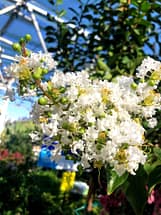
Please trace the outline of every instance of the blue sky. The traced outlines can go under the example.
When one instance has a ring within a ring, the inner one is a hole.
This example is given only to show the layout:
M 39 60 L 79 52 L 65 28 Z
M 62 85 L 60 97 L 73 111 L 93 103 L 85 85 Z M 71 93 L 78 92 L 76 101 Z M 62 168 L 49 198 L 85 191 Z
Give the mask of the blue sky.
M 31 109 L 32 109 L 31 106 L 32 105 L 28 102 L 24 102 L 20 105 L 19 105 L 14 102 L 9 102 L 8 110 L 7 119 L 13 120 L 13 121 L 24 118 L 29 118 Z
M 7 106 L 4 105 L 4 100 L 0 99 L 0 120 L 2 120 L 1 116 L 3 113 L 7 113 L 6 118 L 6 120 L 9 120 L 14 121 L 19 119 L 26 118 L 26 117 L 29 118 L 30 114 L 32 108 L 31 103 L 26 101 L 20 100 L 12 101 L 14 102 L 9 101 Z

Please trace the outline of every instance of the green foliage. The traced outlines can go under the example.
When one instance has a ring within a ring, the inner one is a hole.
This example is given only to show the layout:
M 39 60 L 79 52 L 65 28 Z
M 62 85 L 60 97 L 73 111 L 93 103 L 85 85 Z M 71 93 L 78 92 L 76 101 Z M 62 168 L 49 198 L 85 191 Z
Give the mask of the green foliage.
M 111 172 L 110 176 L 111 175 L 108 180 L 107 189 L 108 196 L 109 195 L 113 193 L 113 192 L 123 184 L 125 184 L 123 183 L 127 180 L 128 176 L 128 173 L 124 173 L 122 176 L 118 176 L 116 172 L 112 171 Z
M 143 167 L 140 167 L 135 176 L 129 175 L 129 176 L 123 187 L 126 195 L 126 197 L 130 203 L 136 215 L 142 215 L 144 210 L 145 205 L 147 201 L 147 197 L 148 195 L 146 189 L 147 179 L 147 175 Z
M 24 209 L 26 202 L 27 198 L 26 200 L 26 188 L 24 187 L 25 177 L 26 171 L 23 165 L 21 165 L 17 166 L 10 162 L 9 163 L 5 163 L 1 161 L 0 163 L 1 167 L 0 172 L 0 188 L 1 186 L 0 193 L 0 214 L 5 215 L 14 214 L 18 214 L 18 212 L 20 212 L 21 208 L 23 211 L 24 212 L 19 214 L 22 214 L 27 215 L 26 210 Z
M 59 197 L 59 191 L 60 181 L 57 177 L 53 171 L 46 171 L 38 170 L 38 171 L 30 173 L 27 178 L 26 182 L 26 186 L 28 189 L 28 204 L 27 209 L 28 207 L 29 214 L 49 214 L 47 215 L 53 214 L 59 211 L 60 210 Z
M 31 121 L 18 121 L 11 124 L 8 124 L 4 132 L 3 144 L 8 150 L 12 152 L 16 152 L 16 151 L 20 152 L 25 156 L 31 156 L 32 150 L 32 146 L 31 139 L 29 135 L 30 132 L 35 130 L 35 126 L 33 122 Z
M 51 25 L 46 27 L 46 41 L 48 44 L 48 50 L 54 53 L 54 57 L 58 62 L 60 67 L 64 72 L 69 71 L 76 71 L 86 67 L 89 64 L 94 63 L 97 67 L 97 59 L 101 58 L 110 69 L 113 76 L 118 74 L 133 73 L 146 54 L 144 47 L 148 47 L 151 56 L 155 57 L 161 52 L 160 45 L 161 42 L 158 35 L 158 30 L 155 29 L 160 27 L 160 1 L 154 1 L 148 0 L 138 1 L 134 0 L 130 1 L 120 1 L 116 0 L 112 1 L 99 0 L 93 1 L 86 0 L 88 1 L 79 0 L 77 1 L 79 5 L 78 9 L 70 8 L 70 10 L 73 14 L 72 18 L 68 22 L 60 23 L 53 17 L 50 14 L 47 19 L 51 21 Z M 101 79 L 105 77 L 105 72 L 100 75 Z
M 38 168 L 31 165 L 27 162 L 20 165 L 12 165 L 12 163 L 5 163 L 0 161 L 1 168 L 0 169 L 0 215 L 33 215 L 37 214 L 42 215 L 53 215 L 57 214 L 62 215 L 74 215 L 74 210 L 84 204 L 85 200 L 80 196 L 73 194 L 67 193 L 63 196 L 60 192 L 61 177 L 58 177 L 57 171 L 49 170 L 43 170 Z

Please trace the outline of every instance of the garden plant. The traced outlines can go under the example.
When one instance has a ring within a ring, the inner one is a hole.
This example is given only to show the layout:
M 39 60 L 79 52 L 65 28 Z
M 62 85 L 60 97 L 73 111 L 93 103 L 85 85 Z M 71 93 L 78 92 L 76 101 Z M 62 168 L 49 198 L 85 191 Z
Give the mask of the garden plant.
M 79 171 L 91 170 L 91 176 L 89 180 L 89 190 L 86 209 L 87 214 L 92 211 L 92 204 L 96 195 L 100 193 L 104 208 L 102 214 L 111 214 L 108 198 L 113 198 L 117 194 L 117 198 L 122 198 L 114 203 L 115 208 L 124 198 L 129 203 L 130 213 L 138 215 L 147 214 L 146 204 L 156 203 L 151 213 L 159 215 L 159 203 L 153 199 L 160 193 L 161 173 L 161 150 L 160 146 L 161 106 L 160 82 L 161 78 L 161 63 L 159 59 L 160 48 L 154 48 L 151 37 L 155 39 L 156 44 L 161 44 L 156 30 L 160 24 L 158 12 L 160 5 L 159 1 L 111 1 L 109 2 L 101 0 L 94 5 L 88 1 L 84 4 L 80 0 L 80 18 L 74 15 L 72 21 L 77 28 L 69 29 L 66 23 L 57 24 L 57 28 L 47 27 L 47 42 L 57 41 L 57 46 L 49 49 L 49 51 L 55 51 L 54 57 L 48 53 L 34 53 L 27 49 L 27 44 L 31 38 L 30 34 L 25 36 L 22 42 L 13 45 L 14 49 L 20 53 L 16 57 L 16 63 L 11 64 L 5 71 L 17 80 L 18 86 L 18 94 L 23 95 L 34 95 L 38 97 L 33 107 L 32 114 L 33 121 L 40 125 L 40 129 L 32 133 L 33 140 L 42 140 L 51 148 L 52 157 L 55 162 L 59 161 L 62 152 L 68 157 L 80 163 Z M 152 56 L 146 56 L 143 48 L 146 44 L 150 47 Z M 47 16 L 51 21 L 55 22 L 52 16 Z M 82 22 L 83 18 L 87 20 L 84 25 Z M 77 11 L 70 9 L 77 15 Z M 61 16 L 62 12 L 57 13 Z M 54 1 L 49 1 L 54 4 Z

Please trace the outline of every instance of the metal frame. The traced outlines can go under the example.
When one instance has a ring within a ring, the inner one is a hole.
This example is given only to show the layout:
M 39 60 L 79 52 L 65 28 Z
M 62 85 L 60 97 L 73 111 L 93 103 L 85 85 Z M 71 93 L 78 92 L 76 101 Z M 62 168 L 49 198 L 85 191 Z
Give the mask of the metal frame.
M 41 45 L 44 52 L 47 53 L 47 48 L 41 32 L 41 29 L 38 22 L 36 17 L 35 12 L 45 16 L 47 15 L 47 12 L 44 10 L 40 9 L 37 7 L 31 4 L 32 3 L 25 2 L 25 0 L 9 0 L 8 2 L 12 3 L 12 5 L 10 5 L 0 10 L 0 15 L 8 14 L 12 14 L 4 25 L 0 30 L 0 42 L 1 42 L 10 46 L 12 46 L 13 42 L 12 41 L 5 38 L 3 36 L 4 33 L 11 23 L 12 23 L 16 16 L 23 17 L 23 19 L 33 24 L 34 27 L 37 33 Z M 15 61 L 15 58 L 12 56 L 5 53 L 4 54 L 4 50 L 1 45 L 0 48 L 0 66 L 2 63 L 3 59 L 5 59 L 11 61 Z M 1 85 L 5 84 L 4 85 L 3 90 L 6 86 L 6 82 L 3 76 L 1 69 L 0 70 L 0 79 Z M 28 12 L 29 16 L 23 13 L 23 10 L 26 10 Z M 2 89 L 2 85 L 1 87 L 0 85 L 0 89 Z
M 20 10 L 24 8 L 28 11 L 30 15 L 28 19 L 28 21 L 32 22 L 34 26 L 36 31 L 42 47 L 45 53 L 46 51 L 47 53 L 47 48 L 41 32 L 40 27 L 35 14 L 34 15 L 35 8 L 37 13 L 38 10 L 42 15 L 42 11 L 38 8 L 29 3 L 27 3 L 22 0 L 14 0 L 14 1 L 16 4 L 8 6 L 7 7 L 0 10 L 0 15 L 6 14 L 12 12 L 13 12 L 11 16 L 6 24 L 1 30 L 1 35 L 3 35 L 3 33 L 5 30 L 13 20 L 15 13 L 19 16 L 23 14 L 20 14 Z M 46 15 L 47 13 L 48 12 L 44 13 L 43 11 L 43 15 Z M 26 19 L 26 17 L 23 18 Z
M 13 43 L 12 41 L 7 39 L 3 37 L 3 35 L 6 30 L 15 18 L 16 16 L 20 16 L 31 23 L 32 23 L 36 31 L 41 44 L 42 48 L 45 53 L 47 52 L 47 48 L 41 32 L 41 30 L 35 14 L 35 10 L 41 12 L 41 15 L 46 15 L 47 13 L 48 12 L 42 14 L 42 11 L 28 3 L 23 0 L 10 0 L 10 2 L 14 4 L 9 6 L 8 6 L 0 10 L 0 15 L 8 14 L 11 13 L 11 15 L 0 31 L 0 42 L 4 42 L 3 43 L 11 46 Z M 12 91 L 12 84 L 16 81 L 12 78 L 13 79 L 4 78 L 2 71 L 0 69 L 0 89 L 6 92 L 6 96 L 3 96 L 2 108 L 0 111 L 0 118 L 1 122 L 0 131 L 0 136 L 5 126 L 6 120 L 6 116 L 9 103 L 10 99 L 8 93 L 7 95 L 7 91 Z M 1 64 L 3 59 L 6 59 L 11 61 L 15 61 L 15 57 L 5 54 L 3 49 L 0 45 L 0 66 Z M 23 9 L 27 10 L 29 16 L 27 16 L 23 13 Z
M 13 20 L 15 17 L 14 18 L 15 13 L 19 16 L 23 17 L 26 20 L 33 23 L 33 25 L 36 31 L 42 47 L 44 52 L 46 53 L 47 52 L 47 48 L 41 32 L 41 29 L 36 17 L 36 14 L 38 14 L 44 17 L 45 17 L 49 14 L 51 14 L 57 22 L 63 23 L 64 21 L 63 19 L 57 16 L 51 12 L 50 13 L 47 11 L 39 7 L 28 2 L 25 2 L 25 0 L 7 0 L 10 2 L 15 4 L 13 5 L 7 6 L 7 7 L 0 10 L 0 15 L 2 15 L 11 12 L 15 12 L 11 16 L 6 24 L 0 31 L 0 35 L 1 37 L 5 30 Z M 23 8 L 29 12 L 30 16 L 28 16 L 24 14 L 20 11 L 22 7 Z M 79 29 L 80 33 L 83 31 L 87 36 L 89 34 L 89 32 L 83 29 Z M 71 28 L 75 28 L 76 26 L 73 24 L 69 24 L 67 25 Z M 10 44 L 4 40 L 6 40 L 7 39 L 3 38 L 3 42 L 7 43 L 7 44 L 11 45 L 12 42 L 10 40 Z M 2 41 L 2 38 L 0 37 L 0 41 Z M 4 54 L 3 57 L 5 58 Z M 7 59 L 9 59 L 8 57 Z

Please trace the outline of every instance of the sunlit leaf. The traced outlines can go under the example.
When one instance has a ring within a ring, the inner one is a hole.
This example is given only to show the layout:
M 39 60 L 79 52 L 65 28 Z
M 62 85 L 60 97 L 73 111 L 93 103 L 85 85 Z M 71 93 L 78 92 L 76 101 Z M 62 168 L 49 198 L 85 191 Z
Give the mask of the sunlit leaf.
M 63 0 L 56 0 L 56 4 L 59 5 L 63 3 Z
M 122 175 L 123 176 L 118 176 L 116 172 L 112 171 L 111 172 L 110 180 L 108 181 L 107 190 L 108 195 L 112 194 L 114 191 L 126 181 L 128 177 L 128 173 L 127 172 Z
M 65 15 L 66 13 L 66 9 L 65 11 L 64 9 L 60 11 L 58 15 L 60 16 L 58 17 L 61 17 Z

